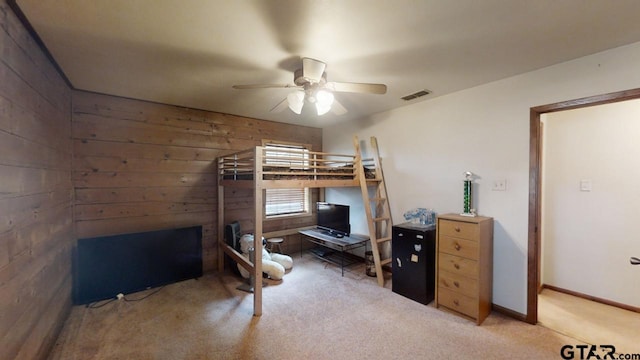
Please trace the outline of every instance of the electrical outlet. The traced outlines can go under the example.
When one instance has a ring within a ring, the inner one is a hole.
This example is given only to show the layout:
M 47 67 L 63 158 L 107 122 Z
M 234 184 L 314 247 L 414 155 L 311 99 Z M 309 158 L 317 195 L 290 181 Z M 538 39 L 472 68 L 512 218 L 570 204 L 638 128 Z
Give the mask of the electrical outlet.
M 493 183 L 492 187 L 492 191 L 506 191 L 506 183 L 507 183 L 506 179 L 502 179 L 500 180 L 494 180 Z

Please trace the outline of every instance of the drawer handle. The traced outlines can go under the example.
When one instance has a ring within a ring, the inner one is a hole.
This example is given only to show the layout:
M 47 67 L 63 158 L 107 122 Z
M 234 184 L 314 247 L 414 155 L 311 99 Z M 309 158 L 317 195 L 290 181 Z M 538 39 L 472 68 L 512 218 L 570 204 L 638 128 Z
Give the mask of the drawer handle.
M 457 232 L 460 232 L 461 228 L 460 227 L 456 227 L 453 229 Z
M 460 286 L 458 281 L 455 281 L 453 282 L 454 286 L 459 288 L 459 286 Z
M 456 306 L 459 306 L 459 302 L 456 298 L 453 302 Z
M 461 247 L 457 242 L 454 247 L 455 249 L 455 250 L 459 251 L 461 248 Z
M 456 263 L 455 265 L 454 263 L 454 268 L 456 269 L 460 269 L 460 265 Z

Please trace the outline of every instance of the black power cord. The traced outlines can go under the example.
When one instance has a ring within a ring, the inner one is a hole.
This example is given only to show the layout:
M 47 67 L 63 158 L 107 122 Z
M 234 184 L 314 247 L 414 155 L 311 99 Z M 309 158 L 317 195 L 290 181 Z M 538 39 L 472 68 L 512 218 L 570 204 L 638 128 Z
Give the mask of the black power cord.
M 128 299 L 124 296 L 123 295 L 123 299 L 128 302 L 135 302 L 143 300 L 151 296 L 156 294 L 161 291 L 164 287 L 163 285 L 152 292 L 141 297 L 142 298 L 134 299 Z
M 151 296 L 156 294 L 162 290 L 165 286 L 161 286 L 152 292 L 141 297 L 136 299 L 129 299 L 125 296 L 120 294 L 118 294 L 122 296 L 117 296 L 117 297 L 101 301 L 92 303 L 86 305 L 87 308 L 96 309 L 105 306 L 110 303 L 121 299 L 127 302 L 134 302 L 141 301 Z
M 118 299 L 116 298 L 112 298 L 107 300 L 90 303 L 86 305 L 86 308 L 95 309 L 100 308 Z

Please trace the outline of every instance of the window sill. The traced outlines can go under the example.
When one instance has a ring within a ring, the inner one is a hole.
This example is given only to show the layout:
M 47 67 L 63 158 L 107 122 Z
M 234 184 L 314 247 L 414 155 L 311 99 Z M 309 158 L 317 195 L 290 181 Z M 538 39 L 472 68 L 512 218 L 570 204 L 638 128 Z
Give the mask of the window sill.
M 269 221 L 273 221 L 287 219 L 309 218 L 314 214 L 311 213 L 303 213 L 299 214 L 283 215 L 278 215 L 266 216 L 262 219 L 267 222 Z

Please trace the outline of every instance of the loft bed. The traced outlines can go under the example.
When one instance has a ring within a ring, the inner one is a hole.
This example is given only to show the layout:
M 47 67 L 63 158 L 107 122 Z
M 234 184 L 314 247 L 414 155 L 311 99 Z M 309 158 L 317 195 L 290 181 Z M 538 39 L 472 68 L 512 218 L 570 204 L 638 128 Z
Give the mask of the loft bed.
M 366 178 L 375 179 L 375 170 L 372 164 L 365 166 L 359 155 L 348 155 L 309 151 L 293 148 L 270 151 L 260 145 L 251 149 L 231 154 L 218 158 L 218 165 L 219 185 L 235 187 L 252 187 L 259 185 L 263 188 L 296 188 L 307 187 L 314 188 L 359 186 L 358 171 L 363 171 Z
M 255 254 L 262 254 L 263 241 L 255 241 L 263 237 L 264 189 L 348 187 L 360 186 L 368 180 L 376 181 L 376 167 L 379 162 L 373 159 L 362 159 L 358 139 L 354 137 L 355 154 L 349 155 L 318 152 L 294 148 L 280 148 L 276 151 L 260 146 L 219 157 L 217 161 L 218 181 L 218 271 L 224 271 L 224 253 L 247 270 L 259 284 L 262 277 L 262 256 L 255 256 L 254 264 L 244 258 L 240 253 L 223 241 L 224 213 L 224 187 L 254 188 L 254 244 Z M 254 316 L 260 316 L 262 312 L 262 286 L 254 286 Z

